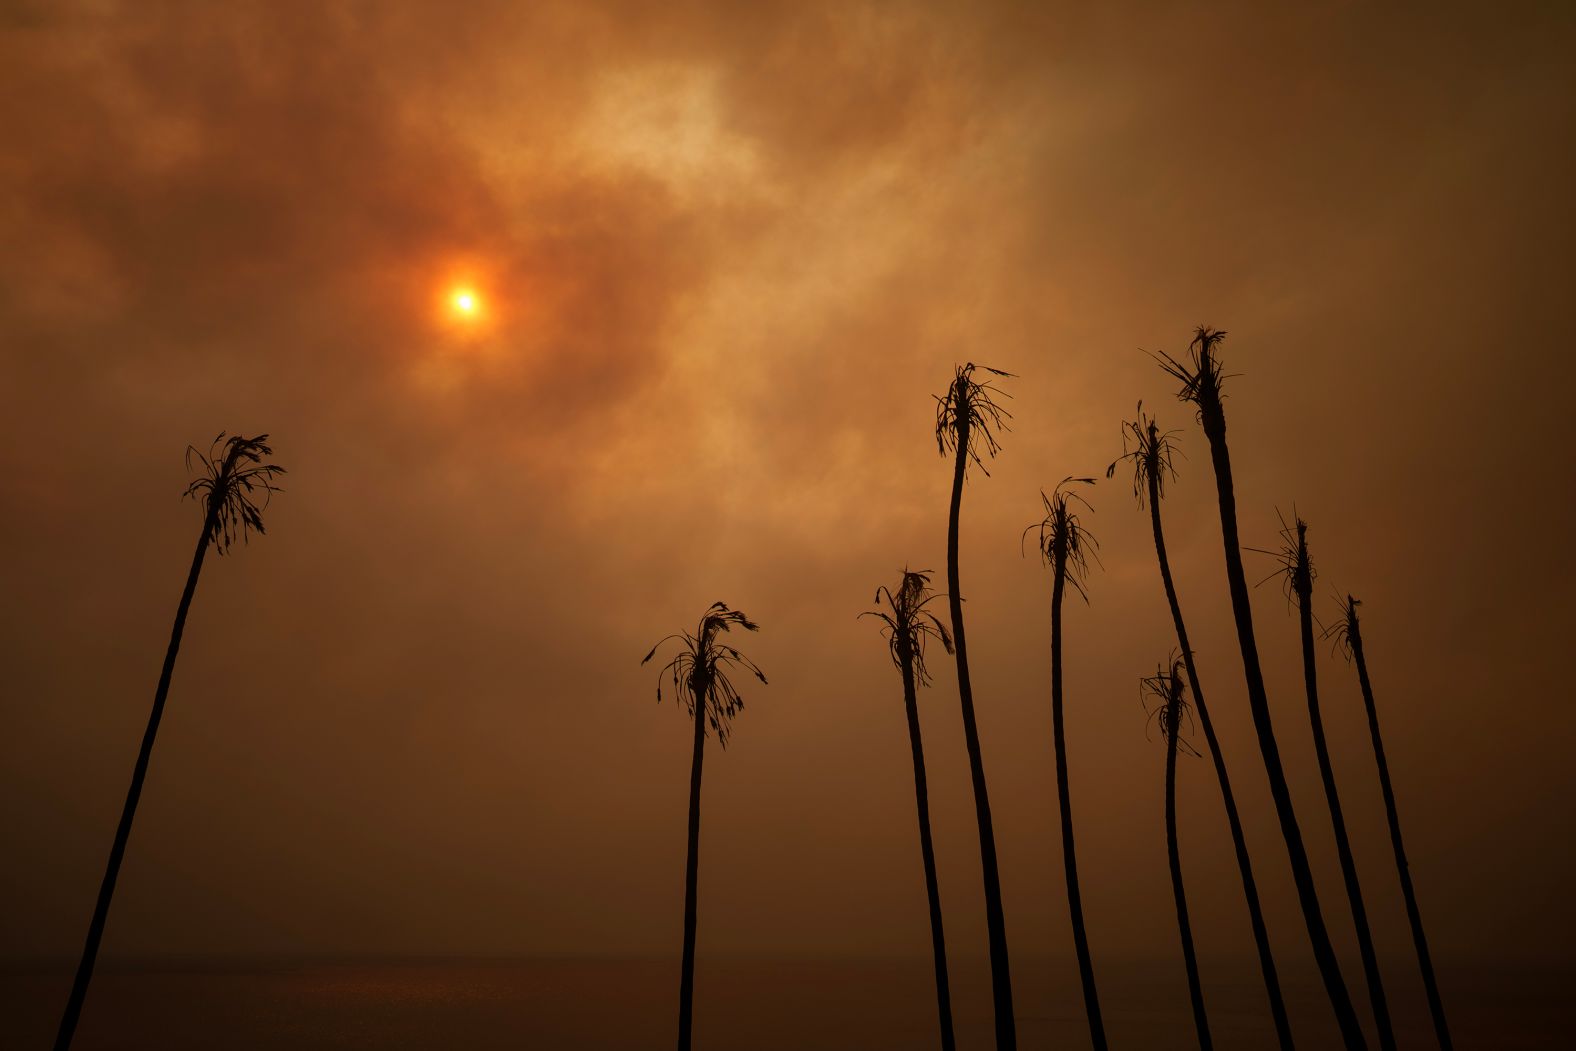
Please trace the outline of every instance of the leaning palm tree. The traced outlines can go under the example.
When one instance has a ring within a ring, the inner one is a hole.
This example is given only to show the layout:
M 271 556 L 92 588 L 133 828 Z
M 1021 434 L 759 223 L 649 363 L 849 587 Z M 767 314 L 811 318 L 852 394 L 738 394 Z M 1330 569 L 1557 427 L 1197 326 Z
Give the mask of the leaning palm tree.
M 1355 661 L 1367 713 L 1369 728 L 1375 753 L 1393 849 L 1411 930 L 1437 1038 L 1443 1051 L 1450 1051 L 1452 1044 L 1404 848 L 1396 803 L 1382 741 L 1364 650 L 1357 608 L 1362 603 L 1348 594 L 1342 609 L 1342 616 L 1327 634 L 1336 637 L 1349 662 Z
M 896 593 L 884 586 L 877 590 L 874 601 L 886 604 L 886 610 L 867 611 L 859 616 L 872 616 L 882 620 L 892 659 L 901 674 L 913 761 L 922 858 L 929 906 L 942 1051 L 953 1051 L 955 1043 L 942 917 L 930 822 L 927 783 L 917 703 L 917 686 L 931 682 L 925 663 L 926 639 L 936 638 L 950 654 L 953 649 L 950 636 L 937 617 L 924 608 L 935 596 L 929 592 L 929 571 L 911 571 L 905 568 Z
M 940 453 L 954 453 L 954 472 L 947 542 L 949 607 L 966 743 L 970 764 L 980 845 L 992 979 L 996 1044 L 998 1051 L 1012 1051 L 1017 1047 L 1008 950 L 993 827 L 970 679 L 959 576 L 959 531 L 962 494 L 967 468 L 971 461 L 988 475 L 981 454 L 991 459 L 1000 448 L 994 430 L 1004 429 L 1010 414 L 994 402 L 993 395 L 1004 394 L 988 379 L 976 379 L 976 370 L 998 377 L 1011 377 L 1010 373 L 970 363 L 958 367 L 946 394 L 935 399 L 938 404 L 935 433 Z
M 1081 524 L 1078 505 L 1089 511 L 1089 504 L 1069 486 L 1079 483 L 1094 484 L 1091 478 L 1067 478 L 1058 484 L 1049 498 L 1042 493 L 1046 514 L 1039 526 L 1039 552 L 1053 571 L 1051 619 L 1052 691 L 1053 738 L 1066 884 L 1074 940 L 1092 1043 L 1096 1051 L 1103 1051 L 1107 1046 L 1083 913 L 1077 869 L 1063 718 L 1061 609 L 1066 586 L 1069 582 L 1087 602 L 1085 586 L 1089 555 L 1097 555 L 1097 543 Z
M 1198 753 L 1183 737 L 1188 708 L 1182 678 L 1183 661 L 1174 655 L 1168 668 L 1163 664 L 1154 676 L 1141 680 L 1140 698 L 1150 720 L 1156 724 L 1167 747 L 1165 783 L 1165 817 L 1169 866 L 1192 1008 L 1201 1051 L 1210 1051 L 1212 1043 L 1203 997 L 1181 869 L 1176 816 L 1176 765 L 1179 751 L 1196 757 Z
M 678 640 L 681 649 L 660 673 L 656 699 L 662 700 L 662 678 L 670 678 L 675 699 L 692 718 L 694 727 L 692 771 L 690 784 L 683 949 L 677 1051 L 688 1051 L 691 1046 L 697 899 L 701 785 L 704 744 L 707 726 L 725 748 L 730 735 L 732 719 L 745 705 L 727 673 L 730 666 L 741 667 L 765 684 L 767 678 L 749 658 L 720 638 L 735 626 L 757 632 L 758 625 L 720 601 L 707 608 L 695 633 L 676 633 L 659 640 L 642 660 L 644 666 L 664 643 Z
M 1307 523 L 1296 517 L 1294 528 L 1282 528 L 1283 547 L 1277 553 L 1282 565 L 1277 575 L 1282 575 L 1288 596 L 1298 606 L 1305 687 L 1314 744 L 1322 783 L 1331 819 L 1341 871 L 1355 926 L 1359 951 L 1382 1048 L 1391 1051 L 1396 1045 L 1370 927 L 1332 766 L 1319 703 L 1312 612 L 1312 591 L 1315 572 L 1306 542 Z
M 200 502 L 203 512 L 203 523 L 174 622 L 150 714 L 74 981 L 56 1037 L 55 1051 L 63 1051 L 70 1047 L 94 970 L 96 958 L 171 683 L 185 624 L 209 545 L 224 555 L 237 538 L 244 543 L 251 532 L 265 534 L 262 513 L 276 487 L 273 482 L 285 469 L 263 461 L 272 453 L 267 434 L 246 438 L 238 435 L 227 437 L 222 431 L 214 440 L 207 455 L 189 445 L 186 464 L 191 470 L 194 459 L 201 464 L 201 474 L 189 484 L 184 495 Z
M 1108 479 L 1123 460 L 1132 461 L 1134 494 L 1141 509 L 1148 504 L 1160 573 L 1199 722 L 1212 758 L 1225 809 L 1266 990 L 1280 1046 L 1287 1051 L 1293 1047 L 1293 1039 L 1238 809 L 1223 755 L 1204 696 L 1171 571 L 1162 523 L 1161 502 L 1167 477 L 1175 479 L 1173 433 L 1160 431 L 1154 419 L 1144 414 L 1140 402 L 1137 421 L 1124 423 L 1123 433 L 1124 455 L 1108 467 Z
M 1227 580 L 1243 663 L 1249 705 L 1300 904 L 1314 956 L 1346 1046 L 1353 1049 L 1367 1046 L 1321 912 L 1311 867 L 1298 823 L 1274 732 L 1254 633 L 1249 593 L 1239 545 L 1235 497 L 1223 407 L 1223 373 L 1217 350 L 1226 332 L 1202 326 L 1196 330 L 1185 363 L 1163 353 L 1158 357 L 1164 370 L 1181 382 L 1178 399 L 1194 404 L 1209 443 L 1216 480 Z

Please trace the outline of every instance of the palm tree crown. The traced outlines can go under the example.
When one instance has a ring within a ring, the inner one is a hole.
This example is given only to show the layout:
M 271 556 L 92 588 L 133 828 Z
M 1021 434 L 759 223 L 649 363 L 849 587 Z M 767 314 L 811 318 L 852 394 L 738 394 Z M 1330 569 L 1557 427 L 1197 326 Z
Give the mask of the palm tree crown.
M 940 453 L 956 452 L 960 441 L 964 442 L 967 456 L 988 475 L 980 454 L 983 449 L 986 458 L 993 458 L 1000 447 L 994 431 L 1009 429 L 1006 422 L 1013 415 L 993 400 L 995 396 L 1012 397 L 988 379 L 982 381 L 973 378 L 977 369 L 996 377 L 1015 378 L 1014 374 L 986 366 L 967 363 L 956 368 L 955 377 L 945 396 L 934 396 L 937 406 L 935 433 Z
M 702 703 L 706 724 L 726 748 L 733 718 L 744 708 L 744 702 L 728 675 L 728 667 L 742 667 L 763 683 L 767 682 L 765 675 L 753 661 L 734 647 L 720 640 L 719 636 L 737 626 L 749 631 L 759 631 L 758 626 L 743 614 L 717 601 L 704 614 L 695 633 L 675 633 L 660 639 L 642 660 L 642 665 L 650 661 L 663 644 L 678 639 L 682 644 L 680 651 L 660 672 L 656 700 L 662 701 L 662 678 L 670 677 L 675 698 L 693 718 L 696 714 L 697 702 Z
M 917 685 L 929 685 L 931 680 L 923 658 L 927 639 L 932 638 L 939 640 L 948 654 L 954 653 L 950 634 L 935 614 L 924 608 L 938 596 L 929 592 L 930 571 L 912 571 L 905 568 L 900 586 L 896 594 L 884 585 L 878 588 L 873 600 L 878 605 L 884 600 L 889 609 L 868 611 L 859 615 L 879 618 L 885 625 L 881 632 L 889 643 L 891 658 L 895 666 L 902 670 L 905 653 L 911 661 Z
M 1049 496 L 1041 492 L 1046 514 L 1041 522 L 1026 529 L 1024 535 L 1038 529 L 1037 547 L 1044 561 L 1077 590 L 1087 603 L 1086 582 L 1090 555 L 1098 562 L 1098 541 L 1083 526 L 1078 508 L 1093 510 L 1088 502 L 1071 486 L 1084 484 L 1091 485 L 1096 481 L 1092 478 L 1063 478 Z
M 187 447 L 186 460 L 188 468 L 192 468 L 194 457 L 201 465 L 202 473 L 189 484 L 182 496 L 200 501 L 211 532 L 210 539 L 222 556 L 237 538 L 245 543 L 250 532 L 267 533 L 261 516 L 273 493 L 281 490 L 274 483 L 275 477 L 287 473 L 284 468 L 263 461 L 272 451 L 267 433 L 250 438 L 237 435 L 227 437 L 222 431 L 214 440 L 206 454 L 191 446 Z

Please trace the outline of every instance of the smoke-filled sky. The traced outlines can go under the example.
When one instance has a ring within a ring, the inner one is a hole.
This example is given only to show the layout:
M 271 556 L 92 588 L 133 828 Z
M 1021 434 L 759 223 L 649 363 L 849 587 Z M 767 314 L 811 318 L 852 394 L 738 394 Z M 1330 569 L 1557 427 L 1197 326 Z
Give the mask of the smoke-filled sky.
M 1335 589 L 1357 595 L 1420 902 L 1440 959 L 1511 963 L 1564 958 L 1572 932 L 1571 484 L 1576 472 L 1562 392 L 1570 388 L 1576 25 L 1569 6 L 763 3 L 7 4 L 0 15 L 0 706 L 0 945 L 11 956 L 70 956 L 80 946 L 199 526 L 182 452 L 221 431 L 272 434 L 286 489 L 267 510 L 268 534 L 205 566 L 107 934 L 105 954 L 408 953 L 674 953 L 679 942 L 691 734 L 640 656 L 721 598 L 763 625 L 742 643 L 772 680 L 750 688 L 730 748 L 707 753 L 699 951 L 923 956 L 928 941 L 902 692 L 874 623 L 854 619 L 905 564 L 943 573 L 950 462 L 936 455 L 933 398 L 967 359 L 1015 372 L 1002 455 L 965 490 L 961 573 L 1013 953 L 1070 957 L 1049 739 L 1049 575 L 1019 538 L 1064 475 L 1100 475 L 1086 523 L 1102 543 L 1087 602 L 1067 607 L 1067 729 L 1087 917 L 1097 958 L 1176 953 L 1162 824 L 1163 749 L 1138 707 L 1138 681 L 1174 648 L 1148 528 L 1125 479 L 1102 480 L 1138 401 L 1181 434 L 1180 477 L 1164 503 L 1173 563 L 1285 967 L 1311 965 L 1242 690 L 1204 436 L 1146 350 L 1181 353 L 1196 323 L 1227 328 L 1228 414 L 1244 545 L 1274 547 L 1280 512 L 1310 520 L 1321 618 L 1333 619 Z M 953 667 L 939 652 L 921 702 L 949 940 L 959 955 L 984 953 L 979 858 Z M 1355 674 L 1320 644 L 1325 719 L 1382 953 L 1410 952 Z M 1276 724 L 1337 940 L 1357 981 L 1354 947 L 1312 753 L 1293 613 L 1273 580 L 1253 596 Z M 1213 773 L 1199 760 L 1182 765 L 1183 855 L 1206 959 L 1252 951 Z M 444 306 L 461 284 L 483 303 L 469 323 Z M 1248 553 L 1250 578 L 1269 576 L 1274 559 Z

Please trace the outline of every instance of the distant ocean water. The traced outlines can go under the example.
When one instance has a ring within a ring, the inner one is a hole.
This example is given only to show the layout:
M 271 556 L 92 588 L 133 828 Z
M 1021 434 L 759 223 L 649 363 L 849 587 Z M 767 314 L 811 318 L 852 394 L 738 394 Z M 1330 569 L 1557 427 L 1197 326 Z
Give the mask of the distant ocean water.
M 678 977 L 677 960 L 580 958 L 511 960 L 380 960 L 106 964 L 96 975 L 75 1045 L 78 1051 L 312 1049 L 652 1049 L 672 1046 Z M 933 980 L 929 962 L 756 958 L 702 959 L 697 972 L 696 1047 L 718 1051 L 881 1051 L 936 1047 Z M 1478 968 L 1443 973 L 1456 1043 L 1462 1048 L 1520 1049 L 1573 1047 L 1566 973 Z M 1122 1050 L 1196 1047 L 1178 962 L 1096 963 L 1111 1044 Z M 1070 964 L 1015 959 L 1014 982 L 1022 1047 L 1070 1049 L 1088 1047 L 1076 974 Z M 69 986 L 70 966 L 9 965 L 0 971 L 0 1048 L 48 1049 Z M 1275 1042 L 1256 973 L 1249 967 L 1224 976 L 1217 969 L 1205 982 L 1216 1045 L 1224 1049 L 1272 1048 Z M 982 960 L 954 960 L 954 999 L 961 1048 L 991 1047 L 988 968 Z M 1338 1042 L 1320 989 L 1303 978 L 1285 989 L 1301 1049 L 1335 1047 Z M 1422 997 L 1396 960 L 1392 1000 L 1401 1048 L 1434 1047 Z

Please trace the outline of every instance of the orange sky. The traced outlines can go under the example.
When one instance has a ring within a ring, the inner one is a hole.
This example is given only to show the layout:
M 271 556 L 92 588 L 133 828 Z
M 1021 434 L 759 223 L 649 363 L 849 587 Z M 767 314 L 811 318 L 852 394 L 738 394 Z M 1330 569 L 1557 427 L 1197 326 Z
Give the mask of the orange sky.
M 1259 6 L 1100 5 L 1096 14 L 1047 5 L 579 4 L 158 6 L 11 4 L 0 19 L 0 618 L 0 795 L 0 945 L 13 956 L 69 955 L 80 943 L 200 517 L 180 501 L 183 447 L 222 430 L 272 433 L 288 489 L 268 512 L 269 535 L 206 567 L 109 928 L 106 954 L 677 952 L 690 737 L 639 656 L 720 597 L 763 624 L 747 648 L 773 681 L 751 690 L 732 745 L 705 769 L 700 949 L 922 955 L 927 939 L 901 692 L 875 627 L 854 617 L 904 563 L 943 570 L 949 464 L 935 455 L 932 401 L 961 359 L 1018 372 L 1003 456 L 966 492 L 962 565 L 977 696 L 1014 954 L 1070 954 L 1053 804 L 1048 691 L 1048 574 L 1017 547 L 1047 485 L 1109 464 L 1137 400 L 1183 431 L 1182 477 L 1165 505 L 1173 560 L 1286 967 L 1310 966 L 1242 695 L 1203 437 L 1142 348 L 1179 352 L 1197 322 L 1228 328 L 1229 412 L 1244 544 L 1272 546 L 1279 508 L 1308 518 L 1327 619 L 1332 586 L 1358 594 L 1419 896 L 1439 959 L 1563 959 L 1572 933 L 1569 593 L 1572 448 L 1558 401 L 1571 376 L 1573 17 L 1560 5 L 1396 12 L 1337 2 L 1271 16 Z M 1162 747 L 1146 737 L 1136 684 L 1173 647 L 1147 529 L 1124 481 L 1091 492 L 1104 566 L 1068 618 L 1068 728 L 1087 917 L 1097 956 L 1173 953 L 1161 817 Z M 954 952 L 984 952 L 978 857 L 953 672 L 941 659 L 922 704 L 945 907 Z M 1382 952 L 1409 952 L 1355 681 L 1330 657 L 1322 665 L 1327 726 Z M 1273 709 L 1329 912 L 1345 917 L 1302 701 L 1294 617 L 1272 583 L 1254 596 Z M 1183 769 L 1184 856 L 1205 957 L 1251 952 L 1217 791 L 1203 762 Z M 461 332 L 437 311 L 460 279 L 486 296 L 486 323 Z M 1354 970 L 1349 924 L 1331 922 Z

